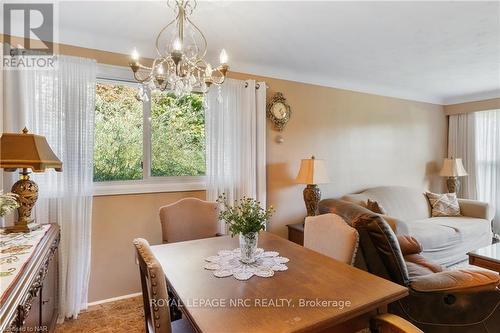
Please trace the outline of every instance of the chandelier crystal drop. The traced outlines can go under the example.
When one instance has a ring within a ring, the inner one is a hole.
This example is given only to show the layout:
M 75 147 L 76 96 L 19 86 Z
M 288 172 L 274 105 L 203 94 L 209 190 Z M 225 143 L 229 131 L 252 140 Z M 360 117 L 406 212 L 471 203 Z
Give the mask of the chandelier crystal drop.
M 152 90 L 172 91 L 178 96 L 188 95 L 194 90 L 206 94 L 212 84 L 220 86 L 224 82 L 228 69 L 228 54 L 223 48 L 220 54 L 220 63 L 215 69 L 204 59 L 207 52 L 207 41 L 200 29 L 189 19 L 198 4 L 195 0 L 169 0 L 166 5 L 173 10 L 177 17 L 162 28 L 157 36 L 155 45 L 158 55 L 152 62 L 151 67 L 141 64 L 139 54 L 136 49 L 132 52 L 129 64 L 134 74 L 135 79 Z

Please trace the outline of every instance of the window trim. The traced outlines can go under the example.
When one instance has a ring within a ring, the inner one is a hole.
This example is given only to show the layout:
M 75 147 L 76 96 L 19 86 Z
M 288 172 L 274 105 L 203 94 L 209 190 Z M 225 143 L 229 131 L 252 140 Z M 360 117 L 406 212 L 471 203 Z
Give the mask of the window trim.
M 160 181 L 153 179 L 155 181 L 141 180 L 120 181 L 100 182 L 93 182 L 93 195 L 96 196 L 121 195 L 134 194 L 159 193 L 174 192 L 199 191 L 205 191 L 206 187 L 205 176 L 183 176 L 181 177 L 158 177 L 163 179 Z
M 151 114 L 151 97 L 148 102 L 143 102 L 143 168 L 142 169 L 143 179 L 139 180 L 93 182 L 93 196 L 119 195 L 152 193 L 173 192 L 196 191 L 206 190 L 206 176 L 189 176 L 155 177 L 151 176 L 151 141 L 144 138 L 151 138 L 151 124 L 150 120 Z M 98 65 L 96 84 L 100 82 L 138 86 L 140 84 L 135 81 L 129 68 L 109 65 Z

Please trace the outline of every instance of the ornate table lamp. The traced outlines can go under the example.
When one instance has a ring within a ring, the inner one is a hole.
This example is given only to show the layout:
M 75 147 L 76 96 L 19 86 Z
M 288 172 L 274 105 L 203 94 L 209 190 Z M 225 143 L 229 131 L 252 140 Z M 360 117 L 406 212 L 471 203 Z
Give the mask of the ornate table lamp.
M 7 228 L 6 232 L 29 232 L 40 227 L 31 217 L 31 212 L 38 198 L 38 187 L 36 183 L 29 179 L 29 168 L 34 172 L 43 172 L 48 168 L 53 168 L 58 172 L 62 171 L 62 163 L 54 153 L 48 144 L 45 137 L 39 135 L 29 134 L 25 127 L 21 133 L 3 133 L 0 137 L 0 167 L 10 172 L 20 169 L 20 180 L 14 184 L 11 191 L 19 196 L 18 218 L 14 225 Z
M 318 208 L 318 204 L 321 198 L 321 192 L 317 184 L 322 184 L 330 182 L 326 168 L 326 164 L 324 160 L 316 159 L 313 155 L 310 159 L 302 159 L 299 172 L 296 178 L 295 182 L 299 184 L 307 184 L 306 188 L 304 189 L 303 194 L 308 216 L 312 216 L 317 215 Z
M 447 188 L 450 193 L 458 193 L 460 186 L 460 181 L 458 177 L 466 176 L 468 175 L 463 165 L 461 158 L 445 158 L 443 164 L 443 166 L 439 174 L 441 176 L 447 177 Z

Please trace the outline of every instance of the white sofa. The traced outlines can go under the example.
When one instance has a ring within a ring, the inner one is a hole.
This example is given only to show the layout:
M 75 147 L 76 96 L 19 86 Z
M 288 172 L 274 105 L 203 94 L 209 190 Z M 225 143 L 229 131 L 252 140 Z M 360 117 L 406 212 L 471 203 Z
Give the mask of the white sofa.
M 449 266 L 467 259 L 467 252 L 492 244 L 492 237 L 491 222 L 494 216 L 494 209 L 487 203 L 471 200 L 459 199 L 461 217 L 431 217 L 431 208 L 424 191 L 413 188 L 394 186 L 372 188 L 357 194 L 346 195 L 341 199 L 366 207 L 367 198 L 376 201 L 386 211 L 384 217 L 393 228 L 397 234 L 406 234 L 414 237 L 422 244 L 424 257 L 445 266 Z

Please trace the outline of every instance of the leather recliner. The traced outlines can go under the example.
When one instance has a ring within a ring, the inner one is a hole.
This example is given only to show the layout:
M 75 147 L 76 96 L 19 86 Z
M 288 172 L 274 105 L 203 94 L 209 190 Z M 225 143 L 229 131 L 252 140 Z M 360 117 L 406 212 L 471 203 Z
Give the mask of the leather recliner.
M 339 215 L 349 224 L 358 230 L 360 238 L 360 246 L 355 262 L 355 266 L 409 288 L 409 296 L 389 305 L 389 311 L 406 319 L 427 333 L 443 332 L 464 333 L 498 332 L 500 328 L 500 291 L 498 287 L 500 280 L 499 275 L 485 270 L 450 270 L 428 261 L 420 255 L 421 247 L 415 239 L 409 236 L 397 236 L 383 217 L 355 204 L 335 199 L 328 199 L 320 202 L 319 208 L 320 214 L 333 213 Z

